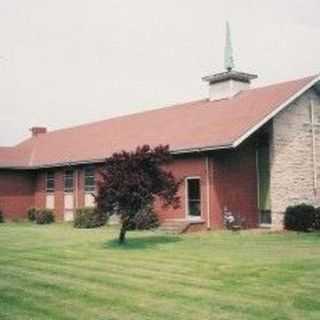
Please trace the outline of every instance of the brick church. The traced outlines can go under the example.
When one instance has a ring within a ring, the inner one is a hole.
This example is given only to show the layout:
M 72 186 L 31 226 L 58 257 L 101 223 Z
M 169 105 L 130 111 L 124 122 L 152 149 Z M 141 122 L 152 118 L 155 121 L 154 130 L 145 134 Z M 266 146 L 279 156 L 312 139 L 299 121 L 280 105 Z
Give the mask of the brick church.
M 203 77 L 209 87 L 209 96 L 201 100 L 191 102 L 50 132 L 44 127 L 32 127 L 30 138 L 13 147 L 0 147 L 0 209 L 7 219 L 25 218 L 28 207 L 33 207 L 54 209 L 57 220 L 72 221 L 74 208 L 94 205 L 93 193 L 97 191 L 96 183 L 105 158 L 118 151 L 135 149 L 138 145 L 147 144 L 154 146 L 168 143 L 175 161 L 168 167 L 178 179 L 183 179 L 179 192 L 181 199 L 181 207 L 177 209 L 156 208 L 162 222 L 171 220 L 182 221 L 192 227 L 207 229 L 223 229 L 223 215 L 226 210 L 230 211 L 250 228 L 259 226 L 282 227 L 283 213 L 287 206 L 304 202 L 320 205 L 319 197 L 320 185 L 320 75 L 252 89 L 250 84 L 257 76 L 234 70 L 229 40 L 227 36 L 225 72 Z

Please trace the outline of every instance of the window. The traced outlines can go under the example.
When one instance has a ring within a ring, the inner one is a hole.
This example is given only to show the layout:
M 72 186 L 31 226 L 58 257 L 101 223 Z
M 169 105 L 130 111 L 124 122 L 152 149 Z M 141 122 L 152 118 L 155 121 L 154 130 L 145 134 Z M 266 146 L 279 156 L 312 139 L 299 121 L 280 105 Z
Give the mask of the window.
M 67 192 L 73 192 L 74 186 L 74 174 L 73 170 L 67 170 L 65 171 L 64 180 L 64 191 Z
M 200 179 L 198 178 L 187 178 L 186 183 L 187 181 L 187 208 L 188 216 L 191 217 L 200 217 L 201 215 L 201 196 L 200 183 Z
M 85 192 L 94 192 L 95 190 L 95 171 L 94 167 L 86 167 L 84 173 L 84 186 Z
M 54 191 L 55 183 L 54 176 L 54 172 L 47 172 L 46 177 L 46 192 L 49 193 L 53 193 Z
M 258 206 L 260 213 L 260 224 L 271 224 L 272 222 L 271 208 L 270 185 L 270 149 L 267 137 L 262 142 L 261 140 L 257 149 L 257 163 L 258 185 Z

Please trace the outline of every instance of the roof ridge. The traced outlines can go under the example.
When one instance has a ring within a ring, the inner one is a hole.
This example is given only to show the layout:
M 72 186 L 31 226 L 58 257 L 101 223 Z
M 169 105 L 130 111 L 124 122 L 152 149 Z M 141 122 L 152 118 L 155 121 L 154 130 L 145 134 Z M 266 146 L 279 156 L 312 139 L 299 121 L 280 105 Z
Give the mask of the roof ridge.
M 24 140 L 15 146 L 18 146 L 28 141 L 35 139 L 40 139 L 46 136 L 57 133 L 70 130 L 91 126 L 101 123 L 114 120 L 119 120 L 136 116 L 143 115 L 149 113 L 156 112 L 172 108 L 183 107 L 187 105 L 191 105 L 196 104 L 200 102 L 207 102 L 211 104 L 225 99 L 221 99 L 216 101 L 210 101 L 206 97 L 201 99 L 193 100 L 194 101 L 176 103 L 168 105 L 162 107 L 158 107 L 148 110 L 140 111 L 121 115 L 94 121 L 92 122 L 86 122 L 81 124 L 75 125 L 68 127 L 55 129 L 44 134 L 43 136 L 31 137 Z M 316 75 L 299 78 L 292 80 L 283 81 L 271 84 L 247 89 L 241 92 L 246 92 L 268 88 L 275 86 L 282 85 L 305 80 L 309 78 L 311 79 L 315 78 L 320 75 L 316 73 Z
M 320 73 L 318 73 L 310 76 L 306 76 L 301 78 L 297 78 L 292 80 L 286 80 L 274 83 L 271 83 L 266 85 L 254 87 L 247 90 L 244 91 L 250 91 L 262 89 L 266 89 L 272 87 L 282 85 L 284 85 L 296 82 L 304 81 L 308 79 L 311 81 L 314 79 L 315 79 L 320 76 Z
M 161 107 L 157 107 L 153 109 L 135 112 L 127 114 L 117 116 L 113 116 L 109 118 L 104 119 L 91 122 L 88 122 L 64 128 L 57 129 L 50 131 L 48 131 L 45 135 L 62 131 L 66 130 L 70 130 L 102 123 L 107 121 L 118 120 L 141 115 L 148 113 L 156 112 L 164 110 L 171 108 L 183 107 L 187 105 L 191 105 L 196 104 L 200 102 L 204 102 L 213 103 L 217 101 L 210 101 L 206 98 L 201 99 L 193 100 L 194 101 L 176 103 L 168 105 Z M 283 85 L 300 81 L 307 80 L 308 78 L 313 79 L 320 75 L 320 74 L 315 74 L 315 75 L 299 78 L 292 80 L 283 81 L 271 84 L 247 89 L 246 92 L 256 90 L 273 87 L 274 86 Z M 40 137 L 34 137 L 38 139 Z M 220 101 L 224 99 L 218 100 Z
M 55 129 L 51 131 L 49 131 L 42 135 L 40 135 L 36 137 L 29 137 L 13 147 L 16 147 L 28 141 L 43 138 L 48 135 L 63 131 L 76 129 L 101 123 L 114 120 L 118 120 L 128 118 L 145 114 L 159 111 L 178 107 L 183 107 L 183 106 L 196 104 L 201 102 L 205 102 L 208 100 L 205 98 L 201 99 L 199 99 L 187 102 L 177 103 L 174 104 L 161 107 L 157 107 L 153 109 L 141 111 L 133 112 L 134 113 L 125 114 L 117 116 L 114 116 L 100 120 L 95 120 L 97 121 L 83 123 L 81 124 L 68 127 Z

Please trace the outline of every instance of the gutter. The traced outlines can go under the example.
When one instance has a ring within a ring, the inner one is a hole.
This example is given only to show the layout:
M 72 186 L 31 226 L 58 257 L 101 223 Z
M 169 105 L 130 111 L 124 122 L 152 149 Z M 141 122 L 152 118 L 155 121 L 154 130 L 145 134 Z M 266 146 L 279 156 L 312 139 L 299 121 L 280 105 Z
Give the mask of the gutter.
M 224 145 L 210 146 L 199 148 L 194 148 L 184 149 L 174 150 L 170 152 L 172 155 L 187 154 L 204 152 L 209 151 L 214 151 L 219 150 L 230 149 L 234 148 L 234 145 L 232 144 L 226 144 Z

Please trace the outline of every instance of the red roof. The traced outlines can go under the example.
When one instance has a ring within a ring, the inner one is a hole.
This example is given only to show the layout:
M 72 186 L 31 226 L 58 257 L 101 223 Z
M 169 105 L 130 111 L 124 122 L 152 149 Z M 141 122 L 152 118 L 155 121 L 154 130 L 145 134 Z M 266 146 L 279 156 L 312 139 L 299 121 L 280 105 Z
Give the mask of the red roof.
M 269 116 L 312 85 L 319 80 L 318 75 L 293 81 L 243 91 L 231 99 L 225 99 L 214 101 L 202 100 L 116 118 L 106 120 L 51 132 L 30 138 L 14 147 L 0 148 L 0 167 L 28 167 L 32 168 L 95 161 L 100 161 L 117 151 L 135 149 L 137 145 L 146 144 L 154 145 L 163 144 L 169 144 L 172 152 L 190 152 L 196 150 L 227 148 L 236 147 L 236 142 L 262 123 Z

